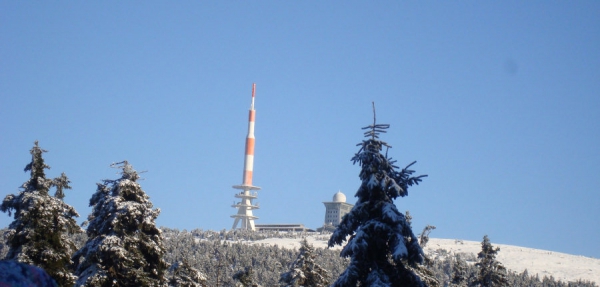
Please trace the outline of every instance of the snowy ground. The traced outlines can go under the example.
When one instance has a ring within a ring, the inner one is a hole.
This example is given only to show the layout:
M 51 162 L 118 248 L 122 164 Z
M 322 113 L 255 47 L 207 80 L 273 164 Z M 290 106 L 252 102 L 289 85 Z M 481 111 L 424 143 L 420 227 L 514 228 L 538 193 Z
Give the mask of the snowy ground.
M 600 284 L 600 259 L 592 258 L 536 249 L 515 246 L 496 244 L 492 242 L 492 246 L 501 248 L 497 258 L 503 265 L 509 269 L 517 272 L 521 272 L 527 269 L 530 275 L 538 274 L 541 278 L 552 275 L 556 279 L 564 281 L 574 281 L 578 279 L 582 279 L 596 282 L 596 284 Z M 424 251 L 428 254 L 439 249 L 444 249 L 453 253 L 472 253 L 476 255 L 481 249 L 481 242 L 448 239 L 441 239 L 431 238 Z M 299 249 L 300 246 L 299 239 L 279 238 L 271 238 L 253 242 L 256 244 L 277 245 L 284 248 Z M 321 235 L 312 235 L 307 237 L 307 241 L 318 248 L 326 248 L 329 236 Z M 337 246 L 333 249 L 339 249 L 342 247 Z
M 538 274 L 540 278 L 551 275 L 555 278 L 564 281 L 573 281 L 579 279 L 589 280 L 600 284 L 600 259 L 585 257 L 550 251 L 508 245 L 496 244 L 492 242 L 492 246 L 500 248 L 497 258 L 504 266 L 513 271 L 521 272 L 527 269 L 530 275 Z M 476 254 L 481 251 L 481 243 L 472 241 L 459 241 L 451 239 L 434 239 L 432 238 L 425 249 L 426 253 L 438 249 L 443 249 L 456 253 L 464 252 Z

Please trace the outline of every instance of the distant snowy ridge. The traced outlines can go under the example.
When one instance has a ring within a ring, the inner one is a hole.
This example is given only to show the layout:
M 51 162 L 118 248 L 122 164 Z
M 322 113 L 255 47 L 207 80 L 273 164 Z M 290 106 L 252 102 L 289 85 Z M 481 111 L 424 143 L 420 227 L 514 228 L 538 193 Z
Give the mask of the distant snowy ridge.
M 552 276 L 556 279 L 566 282 L 580 279 L 587 280 L 600 284 L 600 259 L 530 248 L 499 244 L 494 244 L 492 241 L 492 246 L 500 248 L 497 258 L 507 269 L 520 273 L 527 269 L 530 275 L 538 274 L 540 278 L 547 276 Z M 428 254 L 432 254 L 440 248 L 452 253 L 470 253 L 476 256 L 481 250 L 481 242 L 450 239 L 441 239 L 431 238 L 424 251 Z M 300 245 L 300 239 L 286 238 L 268 238 L 266 239 L 250 242 L 254 244 L 277 245 L 284 248 L 299 249 Z M 327 248 L 328 235 L 309 235 L 306 240 L 317 248 Z M 332 249 L 342 249 L 339 245 Z
M 552 275 L 555 279 L 563 281 L 574 281 L 578 279 L 590 280 L 600 285 L 600 259 L 543 250 L 502 244 L 494 244 L 492 241 L 492 246 L 500 248 L 497 258 L 504 266 L 513 271 L 521 272 L 527 269 L 530 275 L 538 274 L 541 278 Z M 424 251 L 428 254 L 438 249 L 444 249 L 453 253 L 471 253 L 476 254 L 481 251 L 481 242 L 471 241 L 463 241 L 451 239 L 437 239 L 431 238 Z

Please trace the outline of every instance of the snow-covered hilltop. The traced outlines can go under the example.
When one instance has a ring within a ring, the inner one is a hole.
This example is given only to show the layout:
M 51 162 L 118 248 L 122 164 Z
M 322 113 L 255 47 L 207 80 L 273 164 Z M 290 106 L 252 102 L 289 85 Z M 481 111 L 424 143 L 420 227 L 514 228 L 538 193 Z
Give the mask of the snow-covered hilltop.
M 493 246 L 500 248 L 497 258 L 504 266 L 513 271 L 521 272 L 527 269 L 529 274 L 537 274 L 541 277 L 551 275 L 555 278 L 564 281 L 574 281 L 578 279 L 593 281 L 600 285 L 600 259 L 593 258 L 537 249 L 514 246 L 510 245 L 496 244 L 492 242 Z M 463 241 L 451 239 L 439 239 L 431 238 L 425 249 L 428 254 L 438 249 L 443 249 L 453 253 L 471 253 L 476 254 L 481 251 L 481 242 L 469 241 Z
M 513 271 L 522 272 L 527 269 L 528 273 L 532 275 L 538 274 L 540 278 L 546 276 L 552 276 L 556 279 L 563 281 L 574 281 L 578 279 L 593 281 L 600 285 L 600 259 L 593 258 L 537 249 L 499 244 L 494 244 L 492 241 L 492 246 L 501 248 L 497 258 L 505 267 Z M 431 238 L 424 251 L 428 254 L 433 254 L 436 250 L 443 249 L 452 253 L 470 253 L 476 256 L 481 250 L 481 242 L 450 239 L 443 239 Z M 300 247 L 300 240 L 291 238 L 269 238 L 261 240 L 254 241 L 253 244 L 277 245 L 284 248 L 297 249 Z M 311 235 L 306 238 L 308 242 L 318 248 L 327 248 L 327 241 L 330 237 L 326 235 Z M 339 249 L 342 247 L 336 246 L 335 249 Z

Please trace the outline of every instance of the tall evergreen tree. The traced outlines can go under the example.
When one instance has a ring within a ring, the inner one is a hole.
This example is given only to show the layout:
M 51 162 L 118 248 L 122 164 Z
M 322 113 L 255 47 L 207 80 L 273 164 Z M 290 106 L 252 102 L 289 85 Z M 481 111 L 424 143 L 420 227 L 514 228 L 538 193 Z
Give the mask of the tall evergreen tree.
M 500 262 L 496 260 L 496 256 L 500 249 L 499 247 L 493 248 L 487 235 L 485 235 L 482 242 L 482 250 L 478 254 L 478 261 L 475 265 L 479 268 L 478 276 L 471 285 L 472 286 L 491 287 L 508 286 L 507 275 L 506 269 Z
M 295 261 L 290 264 L 290 270 L 287 272 L 282 274 L 280 281 L 284 287 L 324 287 L 329 285 L 328 276 L 329 278 L 329 272 L 317 264 L 315 262 L 314 247 L 307 242 L 306 237 L 301 241 L 301 245 L 298 256 Z
M 342 273 L 333 286 L 397 286 L 427 286 L 414 271 L 418 264 L 422 264 L 424 260 L 424 253 L 418 241 L 404 215 L 398 211 L 393 201 L 398 197 L 408 195 L 408 187 L 419 183 L 425 175 L 413 177 L 414 171 L 409 169 L 412 163 L 398 172 L 398 167 L 394 165 L 395 161 L 387 157 L 387 151 L 391 146 L 379 139 L 379 135 L 389 128 L 389 124 L 376 124 L 375 109 L 373 105 L 374 120 L 373 124 L 363 128 L 367 130 L 364 134 L 367 139 L 357 145 L 362 146 L 352 159 L 354 163 L 359 163 L 361 167 L 359 176 L 362 182 L 355 196 L 359 199 L 349 214 L 345 215 L 328 242 L 328 246 L 341 245 L 348 238 L 348 242 L 341 252 L 341 257 L 350 257 L 351 261 L 347 269 Z M 385 155 L 381 153 L 385 146 L 386 150 Z
M 93 208 L 92 212 L 88 217 L 89 224 L 87 228 L 88 241 L 84 247 L 75 253 L 73 259 L 76 265 L 76 273 L 79 277 L 76 286 L 166 286 L 165 271 L 167 266 L 163 258 L 165 251 L 162 242 L 161 233 L 155 224 L 155 220 L 160 213 L 160 209 L 154 209 L 148 197 L 137 182 L 139 175 L 128 162 L 124 161 L 110 166 L 121 169 L 121 178 L 114 180 L 105 180 L 99 184 L 96 192 L 90 200 L 90 204 Z
M 83 232 L 74 219 L 79 216 L 73 207 L 64 202 L 64 189 L 70 189 L 68 177 L 63 173 L 60 177 L 53 179 L 47 179 L 44 170 L 51 168 L 45 164 L 42 154 L 48 151 L 41 149 L 36 141 L 30 152 L 32 156 L 31 162 L 25 167 L 24 172 L 30 171 L 30 179 L 22 185 L 22 191 L 17 195 L 10 194 L 6 196 L 0 208 L 3 212 L 14 213 L 14 221 L 9 225 L 8 238 L 9 251 L 4 259 L 13 260 L 42 267 L 60 286 L 72 286 L 77 279 L 69 268 L 72 264 L 71 257 L 77 248 L 68 235 Z M 49 193 L 52 187 L 56 188 L 56 193 L 52 197 Z

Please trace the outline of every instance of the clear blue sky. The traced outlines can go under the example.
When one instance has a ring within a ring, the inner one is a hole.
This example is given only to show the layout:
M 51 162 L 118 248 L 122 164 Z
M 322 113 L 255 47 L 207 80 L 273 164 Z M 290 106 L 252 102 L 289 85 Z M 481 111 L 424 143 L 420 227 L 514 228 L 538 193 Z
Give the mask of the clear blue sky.
M 372 122 L 371 101 L 376 102 L 378 122 L 392 125 L 382 138 L 394 147 L 388 153 L 403 166 L 417 159 L 416 171 L 430 176 L 396 202 L 400 210 L 411 210 L 415 234 L 427 224 L 438 226 L 432 237 L 481 241 L 485 233 L 494 242 L 600 257 L 600 175 L 600 1 L 408 1 L 177 1 L 80 2 L 0 1 L 0 189 L 3 196 L 16 192 L 29 175 L 22 170 L 30 160 L 29 151 L 36 139 L 45 150 L 49 178 L 65 172 L 73 183 L 64 200 L 79 210 L 81 223 L 92 209 L 87 206 L 99 180 L 118 178 L 110 163 L 128 159 L 143 175 L 142 187 L 162 211 L 156 224 L 178 229 L 231 229 L 235 186 L 242 181 L 244 145 L 252 82 L 257 84 L 256 154 L 254 184 L 260 186 L 258 223 L 302 223 L 315 229 L 324 222 L 324 202 L 340 189 L 352 203 L 359 184 L 359 168 L 350 161 L 363 137 L 361 128 Z M 13 220 L 6 214 L 0 214 L 0 226 L 6 226 Z

